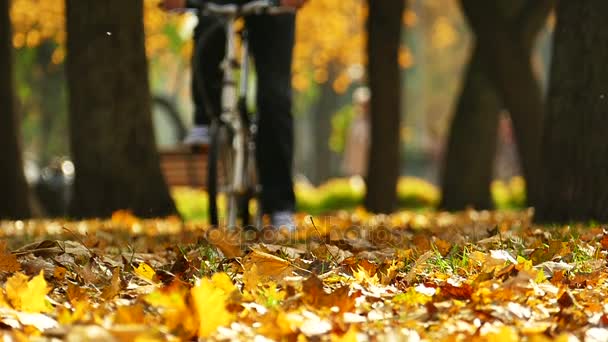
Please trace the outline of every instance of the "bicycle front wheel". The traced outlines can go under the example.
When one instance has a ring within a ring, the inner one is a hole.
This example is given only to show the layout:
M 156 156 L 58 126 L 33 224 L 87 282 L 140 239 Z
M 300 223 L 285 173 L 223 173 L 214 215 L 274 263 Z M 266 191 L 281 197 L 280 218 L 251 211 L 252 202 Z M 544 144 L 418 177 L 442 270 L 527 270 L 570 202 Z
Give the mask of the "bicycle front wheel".
M 211 138 L 208 156 L 208 184 L 209 206 L 209 221 L 212 226 L 226 225 L 233 229 L 237 224 L 248 225 L 249 217 L 248 203 L 251 196 L 250 191 L 241 191 L 244 189 L 236 189 L 234 182 L 235 178 L 235 172 L 239 164 L 243 170 L 247 164 L 247 160 L 243 160 L 240 164 L 237 161 L 237 155 L 234 144 L 234 135 L 229 126 L 220 122 L 213 122 L 211 129 Z M 246 178 L 246 173 L 241 175 Z

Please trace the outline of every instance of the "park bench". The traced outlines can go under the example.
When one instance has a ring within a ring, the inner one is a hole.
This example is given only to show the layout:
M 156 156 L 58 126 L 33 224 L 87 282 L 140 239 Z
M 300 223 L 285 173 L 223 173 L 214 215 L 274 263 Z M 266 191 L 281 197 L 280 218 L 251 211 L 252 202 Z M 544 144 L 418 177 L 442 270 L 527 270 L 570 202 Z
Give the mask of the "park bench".
M 161 170 L 166 181 L 169 186 L 186 186 L 198 188 L 205 188 L 207 177 L 207 150 L 193 152 L 190 147 L 181 146 L 169 149 L 163 149 L 159 150 Z

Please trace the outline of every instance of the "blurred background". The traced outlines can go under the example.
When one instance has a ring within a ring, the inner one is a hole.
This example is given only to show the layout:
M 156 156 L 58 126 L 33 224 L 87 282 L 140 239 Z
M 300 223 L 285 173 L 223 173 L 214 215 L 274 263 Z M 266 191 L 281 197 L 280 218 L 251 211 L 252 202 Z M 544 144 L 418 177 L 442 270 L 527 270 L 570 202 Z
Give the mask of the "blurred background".
M 354 94 L 365 84 L 365 22 L 367 14 L 364 0 L 311 0 L 298 14 L 293 81 L 295 93 L 296 161 L 298 204 L 301 210 L 317 212 L 361 204 L 363 181 L 356 175 L 360 172 L 346 156 L 357 113 Z M 457 1 L 449 0 L 410 0 L 402 18 L 404 28 L 399 55 L 402 83 L 403 101 L 400 132 L 401 148 L 399 192 L 400 205 L 427 207 L 436 205 L 439 197 L 440 171 L 451 121 L 472 47 L 472 36 Z M 69 183 L 75 169 L 70 161 L 66 83 L 64 63 L 66 53 L 65 14 L 64 0 L 13 0 L 9 11 L 13 27 L 14 67 L 18 114 L 20 118 L 26 176 L 31 185 L 46 184 L 37 191 L 48 212 L 62 214 L 64 209 L 52 207 L 56 201 L 44 199 L 45 191 L 57 196 L 69 196 Z M 192 50 L 192 32 L 197 20 L 193 13 L 167 14 L 158 9 L 157 0 L 144 0 L 144 20 L 156 142 L 160 150 L 169 150 L 178 145 L 192 122 L 192 106 L 190 98 L 190 58 Z M 523 204 L 523 187 L 510 120 L 506 114 L 501 116 L 492 190 L 495 203 L 500 207 L 516 207 Z M 551 37 L 554 20 L 552 16 L 540 32 L 532 60 L 536 75 L 545 90 L 551 49 Z M 177 188 L 172 191 L 181 212 L 193 217 L 204 216 L 204 199 L 196 200 L 200 190 Z

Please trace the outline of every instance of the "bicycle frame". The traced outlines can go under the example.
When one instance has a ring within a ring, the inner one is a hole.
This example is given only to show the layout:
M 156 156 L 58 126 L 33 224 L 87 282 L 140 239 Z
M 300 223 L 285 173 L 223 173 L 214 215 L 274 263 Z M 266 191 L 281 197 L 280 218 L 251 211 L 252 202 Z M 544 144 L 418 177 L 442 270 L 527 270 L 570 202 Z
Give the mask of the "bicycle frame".
M 219 116 L 220 124 L 227 125 L 232 134 L 232 146 L 234 153 L 232 174 L 227 176 L 231 177 L 230 187 L 227 191 L 229 195 L 228 214 L 227 221 L 228 227 L 235 227 L 238 213 L 237 196 L 244 195 L 253 188 L 254 193 L 258 194 L 261 188 L 254 176 L 255 172 L 255 138 L 257 131 L 255 120 L 250 120 L 246 108 L 249 67 L 249 47 L 246 29 L 241 34 L 241 55 L 237 57 L 235 21 L 241 16 L 264 13 L 277 14 L 294 11 L 294 10 L 276 7 L 277 0 L 255 0 L 242 5 L 220 5 L 202 1 L 189 0 L 197 3 L 197 7 L 209 14 L 221 16 L 224 20 L 224 28 L 226 35 L 225 54 L 220 66 L 223 72 L 223 80 L 221 96 L 221 112 Z M 261 225 L 261 211 L 258 207 L 256 218 L 256 225 Z M 237 85 L 236 76 L 239 69 L 241 70 L 239 81 Z

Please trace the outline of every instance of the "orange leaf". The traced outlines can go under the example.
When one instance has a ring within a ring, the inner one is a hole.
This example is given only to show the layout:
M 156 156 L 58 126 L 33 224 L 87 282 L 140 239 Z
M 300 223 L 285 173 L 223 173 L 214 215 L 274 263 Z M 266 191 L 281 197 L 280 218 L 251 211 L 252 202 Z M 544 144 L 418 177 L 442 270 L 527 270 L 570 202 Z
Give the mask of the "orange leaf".
M 212 229 L 207 233 L 206 238 L 208 242 L 217 248 L 223 253 L 225 257 L 232 258 L 241 257 L 243 254 L 241 236 L 237 231 L 230 231 L 222 229 Z
M 344 286 L 337 289 L 330 293 L 327 293 L 324 289 L 322 281 L 317 276 L 313 275 L 303 282 L 304 301 L 314 307 L 336 307 L 340 308 L 340 312 L 347 312 L 351 310 L 355 307 L 355 301 L 357 294 L 349 295 L 350 290 L 348 286 Z
M 6 248 L 6 241 L 0 241 L 0 272 L 14 273 L 21 270 L 21 265 L 18 261 L 16 255 L 9 253 L 7 253 Z
M 292 275 L 293 269 L 289 261 L 283 259 L 268 253 L 257 250 L 253 250 L 250 254 L 246 256 L 243 264 L 246 271 L 251 269 L 255 264 L 256 266 L 258 275 L 263 279 L 271 279 L 277 281 L 282 280 L 284 277 Z
M 463 284 L 458 287 L 452 285 L 448 283 L 444 284 L 446 285 L 441 286 L 441 294 L 447 297 L 456 299 L 461 300 L 466 300 L 470 299 L 473 292 L 473 288 L 468 284 Z
M 113 273 L 110 285 L 104 288 L 104 289 L 101 294 L 101 298 L 105 300 L 110 300 L 114 298 L 120 292 L 121 288 L 121 281 L 120 274 L 121 270 L 120 267 L 116 267 L 113 272 Z
M 71 304 L 75 305 L 76 302 L 80 301 L 84 301 L 87 297 L 87 295 L 86 290 L 70 282 L 68 282 L 67 293 L 67 297 Z

